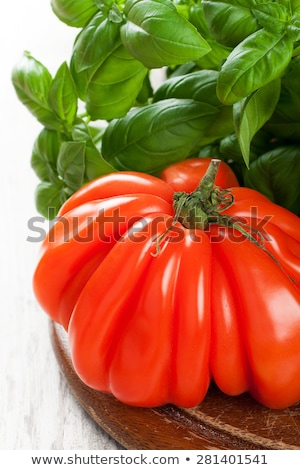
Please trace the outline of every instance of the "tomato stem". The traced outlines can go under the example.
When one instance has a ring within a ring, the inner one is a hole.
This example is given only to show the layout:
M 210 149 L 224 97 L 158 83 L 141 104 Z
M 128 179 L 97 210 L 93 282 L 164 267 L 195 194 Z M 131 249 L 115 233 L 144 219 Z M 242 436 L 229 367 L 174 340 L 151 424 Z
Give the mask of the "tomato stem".
M 211 214 L 216 215 L 216 208 L 220 206 L 220 199 L 216 193 L 215 180 L 219 166 L 221 161 L 217 159 L 212 159 L 208 167 L 197 188 L 192 193 L 188 194 L 184 192 L 178 192 L 174 194 L 174 203 L 175 219 L 182 223 L 183 227 L 194 229 L 196 228 L 204 230 L 209 224 Z M 221 194 L 219 190 L 217 194 Z
M 194 191 L 196 192 L 200 192 L 202 196 L 203 199 L 209 199 L 211 195 L 211 193 L 214 187 L 217 174 L 221 161 L 221 160 L 216 159 L 212 159 L 205 173 L 200 182 L 198 188 Z
M 178 221 L 187 229 L 199 229 L 204 230 L 208 228 L 209 224 L 217 224 L 224 227 L 230 227 L 240 232 L 247 239 L 265 252 L 278 266 L 282 268 L 278 260 L 265 248 L 264 244 L 265 240 L 263 234 L 249 226 L 237 217 L 235 218 L 222 213 L 234 203 L 234 197 L 230 190 L 223 189 L 215 186 L 215 180 L 219 166 L 221 161 L 217 159 L 212 159 L 208 167 L 197 188 L 189 194 L 184 192 L 177 192 L 174 194 L 173 203 L 175 214 L 172 225 L 157 239 L 156 252 L 153 256 L 157 256 L 160 252 L 160 244 Z M 288 276 L 292 281 L 296 281 Z
M 203 230 L 207 228 L 212 219 L 218 219 L 219 212 L 229 207 L 233 202 L 233 197 L 229 191 L 225 190 L 221 190 L 215 186 L 215 180 L 221 160 L 216 159 L 212 159 L 207 169 L 198 186 L 192 193 L 178 192 L 174 193 L 173 203 L 175 214 L 172 225 L 158 238 L 156 245 L 156 253 L 152 256 L 157 256 L 161 250 L 161 242 L 173 228 L 178 221 L 186 228 L 198 228 Z M 218 206 L 218 212 L 214 209 Z

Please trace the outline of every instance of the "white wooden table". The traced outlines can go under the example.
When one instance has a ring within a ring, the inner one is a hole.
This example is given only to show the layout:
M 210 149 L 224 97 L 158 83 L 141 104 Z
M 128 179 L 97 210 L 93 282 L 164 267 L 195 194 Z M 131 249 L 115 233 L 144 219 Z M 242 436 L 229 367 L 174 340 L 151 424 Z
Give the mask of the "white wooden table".
M 116 449 L 120 447 L 96 425 L 80 407 L 70 393 L 54 357 L 48 333 L 48 320 L 35 301 L 31 284 L 39 243 L 27 241 L 28 237 L 37 236 L 28 228 L 28 221 L 37 215 L 34 202 L 34 190 L 38 181 L 30 167 L 30 159 L 33 142 L 41 127 L 17 99 L 10 79 L 12 68 L 26 50 L 48 67 L 51 73 L 55 73 L 59 65 L 70 57 L 71 46 L 78 31 L 68 27 L 59 21 L 52 12 L 49 0 L 16 0 L 12 2 L 5 2 L 0 31 L 1 62 L 0 85 L 0 133 L 1 137 L 0 158 L 1 177 L 0 280 L 0 366 L 0 450 L 63 450 Z

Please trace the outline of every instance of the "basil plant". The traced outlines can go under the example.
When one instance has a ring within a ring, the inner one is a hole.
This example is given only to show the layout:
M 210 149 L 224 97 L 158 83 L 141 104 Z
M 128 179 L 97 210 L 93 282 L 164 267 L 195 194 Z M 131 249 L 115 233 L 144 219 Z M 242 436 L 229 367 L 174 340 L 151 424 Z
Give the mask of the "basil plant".
M 37 211 L 49 218 L 54 217 L 65 200 L 85 183 L 104 174 L 124 170 L 140 171 L 157 175 L 168 165 L 190 157 L 217 156 L 231 165 L 241 184 L 256 188 L 278 203 L 300 215 L 299 184 L 289 185 L 289 178 L 300 180 L 300 87 L 298 78 L 300 71 L 300 0 L 263 1 L 259 0 L 209 1 L 191 0 L 51 0 L 52 13 L 67 26 L 78 30 L 71 54 L 52 77 L 45 65 L 27 51 L 12 70 L 12 83 L 19 99 L 40 123 L 42 128 L 33 145 L 31 164 L 40 181 L 36 189 Z M 154 90 L 153 69 L 161 69 L 162 83 Z M 283 186 L 293 193 L 288 198 Z M 84 106 L 84 112 L 79 112 L 79 103 Z

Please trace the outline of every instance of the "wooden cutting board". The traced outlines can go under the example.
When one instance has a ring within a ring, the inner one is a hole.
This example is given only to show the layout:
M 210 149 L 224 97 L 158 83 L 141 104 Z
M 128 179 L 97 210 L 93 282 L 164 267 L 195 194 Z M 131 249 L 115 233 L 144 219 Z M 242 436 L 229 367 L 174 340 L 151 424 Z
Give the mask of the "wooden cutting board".
M 215 387 L 211 387 L 205 399 L 198 407 L 191 409 L 183 409 L 170 405 L 157 408 L 141 408 L 124 405 L 110 395 L 98 392 L 86 386 L 78 377 L 73 368 L 68 345 L 67 335 L 64 329 L 54 322 L 50 322 L 50 335 L 53 348 L 61 370 L 66 379 L 71 391 L 79 403 L 97 424 L 108 433 L 111 437 L 128 450 L 169 450 L 234 449 L 245 450 L 249 449 L 260 450 L 300 449 L 300 403 L 285 410 L 270 410 L 256 403 L 247 393 L 237 397 L 229 397 L 223 394 Z

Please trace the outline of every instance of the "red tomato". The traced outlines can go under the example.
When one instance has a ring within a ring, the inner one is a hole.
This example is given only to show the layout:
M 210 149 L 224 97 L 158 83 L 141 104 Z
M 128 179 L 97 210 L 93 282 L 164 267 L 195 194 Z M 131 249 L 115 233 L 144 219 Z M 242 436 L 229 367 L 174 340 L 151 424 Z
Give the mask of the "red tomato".
M 160 177 L 162 179 L 166 182 L 176 191 L 181 191 L 190 192 L 196 189 L 200 180 L 205 173 L 212 158 L 191 158 L 176 163 L 167 167 L 161 172 Z M 215 181 L 216 186 L 219 186 L 223 188 L 229 188 L 239 186 L 238 180 L 229 165 L 222 161 L 221 161 Z
M 212 379 L 225 394 L 236 395 L 247 391 L 263 405 L 274 408 L 284 408 L 300 400 L 300 291 L 297 287 L 300 280 L 300 221 L 296 215 L 273 203 L 252 189 L 236 187 L 224 192 L 214 189 L 214 196 L 230 195 L 228 207 L 219 212 L 220 206 L 208 206 L 209 222 L 202 230 L 196 226 L 186 226 L 187 215 L 174 209 L 173 203 L 178 195 L 166 181 L 141 173 L 119 172 L 98 179 L 82 188 L 65 203 L 42 245 L 40 257 L 33 280 L 35 294 L 42 307 L 53 320 L 62 324 L 68 333 L 72 361 L 79 377 L 90 387 L 113 395 L 128 405 L 151 407 L 171 403 L 183 407 L 194 407 L 203 400 Z M 187 196 L 186 201 L 193 201 L 193 194 Z

